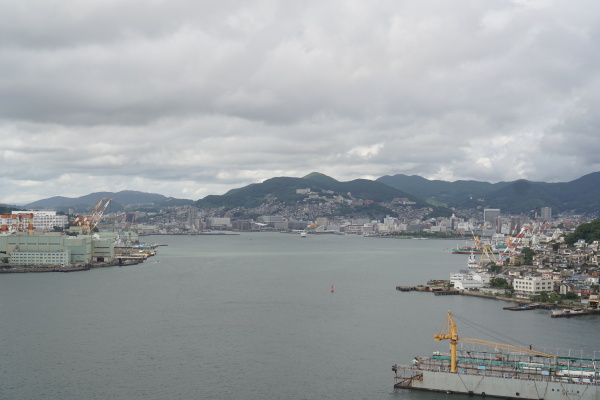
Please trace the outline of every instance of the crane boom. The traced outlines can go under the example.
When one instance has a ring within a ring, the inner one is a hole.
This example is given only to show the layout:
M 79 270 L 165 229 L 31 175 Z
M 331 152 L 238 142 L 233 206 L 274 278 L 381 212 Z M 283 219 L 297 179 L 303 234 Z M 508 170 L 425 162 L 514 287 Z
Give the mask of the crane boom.
M 442 333 L 434 335 L 434 340 L 438 341 L 447 340 L 451 340 L 451 363 L 450 368 L 452 373 L 457 372 L 457 341 L 461 341 L 485 345 L 512 351 L 516 351 L 537 356 L 552 358 L 557 358 L 556 356 L 537 351 L 535 350 L 517 346 L 500 343 L 477 339 L 459 338 L 457 333 L 456 324 L 452 316 L 452 314 L 449 310 Z

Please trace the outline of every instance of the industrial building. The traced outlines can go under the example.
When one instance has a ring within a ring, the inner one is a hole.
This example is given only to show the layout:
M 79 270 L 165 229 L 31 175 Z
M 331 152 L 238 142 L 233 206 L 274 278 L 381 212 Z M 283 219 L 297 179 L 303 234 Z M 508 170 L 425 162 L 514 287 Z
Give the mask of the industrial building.
M 100 239 L 97 235 L 93 236 L 88 235 L 68 236 L 61 233 L 31 234 L 20 232 L 18 233 L 0 235 L 0 264 L 20 266 L 29 265 L 59 266 L 78 265 L 87 265 L 93 262 L 111 262 L 115 258 L 114 241 Z

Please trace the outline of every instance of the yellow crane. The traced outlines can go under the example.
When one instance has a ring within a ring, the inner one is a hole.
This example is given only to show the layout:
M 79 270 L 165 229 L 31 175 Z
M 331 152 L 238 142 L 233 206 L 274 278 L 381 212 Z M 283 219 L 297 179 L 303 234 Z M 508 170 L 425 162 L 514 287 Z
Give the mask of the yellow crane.
M 460 341 L 485 345 L 512 351 L 517 351 L 522 353 L 551 358 L 557 358 L 556 356 L 537 351 L 532 349 L 506 344 L 477 339 L 471 339 L 458 337 L 456 325 L 452 316 L 452 314 L 449 310 L 442 333 L 434 335 L 434 340 L 439 341 L 446 340 L 450 340 L 451 348 L 451 372 L 456 374 L 457 368 L 457 342 Z

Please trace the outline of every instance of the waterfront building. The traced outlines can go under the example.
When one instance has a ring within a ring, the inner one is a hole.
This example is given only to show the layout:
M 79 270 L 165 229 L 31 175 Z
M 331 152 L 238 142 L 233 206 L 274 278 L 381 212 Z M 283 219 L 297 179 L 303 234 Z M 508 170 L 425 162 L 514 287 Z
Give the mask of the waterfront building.
M 65 215 L 57 215 L 57 211 L 14 211 L 11 213 L 15 215 L 30 214 L 34 214 L 33 223 L 35 230 L 48 231 L 52 231 L 54 227 L 63 227 L 68 224 L 68 217 Z M 12 225 L 18 221 L 12 221 L 12 219 L 8 219 L 8 225 Z
M 553 279 L 545 279 L 540 276 L 527 276 L 523 278 L 517 278 L 513 280 L 513 286 L 515 290 L 515 294 L 523 296 L 530 296 L 539 295 L 543 291 L 548 293 L 554 290 L 554 283 Z
M 319 227 L 324 227 L 328 225 L 329 223 L 329 219 L 325 217 L 318 217 L 315 222 L 316 226 Z
M 34 251 L 30 252 L 17 250 L 11 252 L 8 259 L 8 263 L 11 265 L 20 266 L 43 265 L 44 266 L 60 266 L 64 267 L 69 265 L 70 259 L 70 255 L 68 250 L 60 250 L 44 252 L 45 251 Z
M 54 265 L 65 266 L 71 264 L 89 264 L 93 262 L 111 262 L 114 258 L 114 240 L 103 240 L 98 237 L 93 237 L 89 235 L 67 236 L 60 233 L 48 233 L 46 234 L 18 234 L 0 235 L 0 263 L 15 265 Z
M 467 271 L 461 271 L 457 273 L 452 273 L 450 276 L 450 283 L 453 284 L 454 288 L 460 290 L 477 289 L 482 288 L 483 284 L 481 280 L 474 279 L 474 275 Z
M 200 228 L 200 223 L 201 221 L 198 215 L 199 210 L 197 207 L 193 206 L 189 206 L 188 211 L 188 224 L 190 229 L 193 230 L 199 230 Z
M 206 219 L 206 223 L 208 228 L 215 228 L 219 229 L 224 228 L 232 228 L 231 219 L 229 218 L 207 217 Z
M 267 224 L 275 222 L 280 222 L 284 221 L 284 217 L 282 216 L 276 216 L 262 215 L 257 218 L 257 222 Z

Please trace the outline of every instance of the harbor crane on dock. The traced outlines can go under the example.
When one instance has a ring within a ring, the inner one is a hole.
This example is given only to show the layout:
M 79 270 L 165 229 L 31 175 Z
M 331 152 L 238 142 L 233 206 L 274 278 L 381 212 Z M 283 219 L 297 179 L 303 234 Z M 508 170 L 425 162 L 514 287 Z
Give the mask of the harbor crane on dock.
M 104 202 L 107 198 L 103 198 L 95 205 L 91 214 L 86 216 L 78 215 L 72 224 L 79 226 L 82 230 L 82 233 L 90 233 L 96 228 L 109 204 L 113 199 L 108 199 L 105 204 Z
M 500 254 L 499 259 L 504 260 L 510 258 L 518 247 L 521 245 L 523 239 L 526 235 L 527 231 L 533 230 L 533 227 L 529 226 L 527 227 L 523 227 L 520 232 L 516 235 L 514 239 L 509 239 L 508 245 L 504 251 Z
M 552 358 L 556 359 L 557 356 L 552 355 L 537 351 L 530 348 L 521 347 L 507 344 L 493 342 L 484 340 L 463 338 L 458 336 L 455 322 L 450 311 L 448 311 L 446 321 L 442 333 L 434 335 L 434 341 L 450 340 L 451 346 L 451 359 L 450 372 L 455 373 L 457 372 L 457 341 L 461 341 L 489 346 L 506 350 L 519 352 L 536 356 Z

